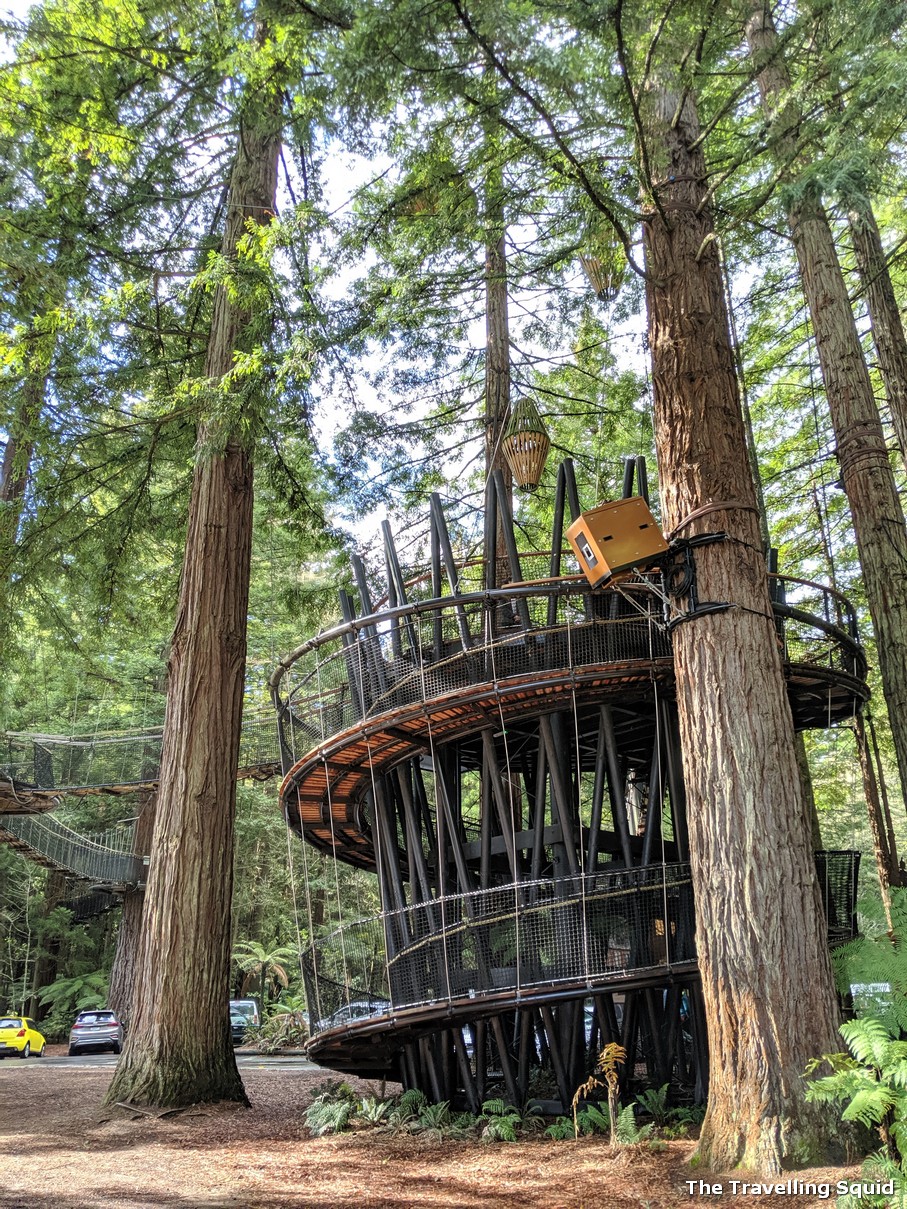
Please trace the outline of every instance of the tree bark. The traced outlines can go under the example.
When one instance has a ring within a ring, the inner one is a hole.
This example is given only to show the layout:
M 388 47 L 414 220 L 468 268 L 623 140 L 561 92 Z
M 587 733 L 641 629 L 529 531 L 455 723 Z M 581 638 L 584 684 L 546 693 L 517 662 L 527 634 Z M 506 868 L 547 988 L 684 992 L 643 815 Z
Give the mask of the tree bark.
M 506 246 L 504 230 L 500 229 L 491 233 L 486 245 L 485 262 L 486 328 L 485 386 L 486 474 L 490 475 L 494 469 L 500 469 L 509 491 L 512 485 L 512 474 L 501 447 L 501 441 L 510 413 L 510 365 Z
M 837 1007 L 808 826 L 794 750 L 794 732 L 775 631 L 715 239 L 695 106 L 664 86 L 653 86 L 641 99 L 648 153 L 658 185 L 645 201 L 644 238 L 658 461 L 664 522 L 685 537 L 722 531 L 729 539 L 695 549 L 699 600 L 731 605 L 676 626 L 673 641 L 697 919 L 697 940 L 709 1037 L 710 1089 L 697 1160 L 718 1171 L 741 1165 L 769 1175 L 779 1172 L 782 1160 L 824 1152 L 834 1129 L 828 1109 L 805 1103 L 802 1074 L 808 1060 L 836 1045 Z
M 145 886 L 141 885 L 124 893 L 108 996 L 108 1006 L 116 1013 L 119 1020 L 128 1028 L 132 1019 L 138 956 L 141 940 L 141 928 L 144 908 Z M 152 850 L 156 799 L 152 793 L 142 804 L 136 826 L 133 849 L 136 856 L 149 857 Z
M 860 280 L 865 291 L 879 367 L 902 459 L 907 467 L 907 342 L 881 238 L 871 203 L 867 197 L 850 198 L 848 219 Z
M 247 1103 L 230 1039 L 228 1015 L 233 844 L 238 756 L 244 683 L 253 497 L 252 462 L 237 432 L 221 435 L 210 422 L 200 428 L 179 603 L 168 669 L 168 695 L 154 841 L 149 872 L 133 1025 L 105 1101 L 173 1106 L 225 1099 Z M 230 183 L 222 252 L 232 260 L 249 223 L 267 224 L 274 213 L 279 145 L 279 94 L 271 92 L 257 105 L 247 98 Z M 222 286 L 215 293 L 205 371 L 215 391 L 230 371 L 251 316 Z
M 835 435 L 842 481 L 849 501 L 868 603 L 876 638 L 878 660 L 904 797 L 907 801 L 907 531 L 876 403 L 830 226 L 820 199 L 807 191 L 788 204 L 787 218 L 802 278 Z M 758 71 L 758 80 L 766 113 L 770 118 L 790 92 L 790 81 L 780 54 L 771 15 L 760 1 L 747 23 L 747 37 Z M 795 107 L 789 105 L 778 113 L 778 145 L 790 160 L 797 118 Z
M 865 727 L 862 716 L 856 715 L 854 719 L 854 732 L 864 789 L 882 900 L 889 932 L 895 932 L 891 909 L 890 886 L 899 884 L 899 869 L 896 847 L 890 847 L 881 801 Z
M 59 934 L 51 937 L 42 937 L 41 948 L 35 962 L 30 1000 L 24 1010 L 27 1015 L 40 1021 L 47 1013 L 40 1003 L 39 997 L 41 990 L 53 983 L 57 975 L 60 938 Z M 65 897 L 67 881 L 66 874 L 58 870 L 52 870 L 48 875 L 44 898 L 43 913 L 45 919 L 62 903 Z

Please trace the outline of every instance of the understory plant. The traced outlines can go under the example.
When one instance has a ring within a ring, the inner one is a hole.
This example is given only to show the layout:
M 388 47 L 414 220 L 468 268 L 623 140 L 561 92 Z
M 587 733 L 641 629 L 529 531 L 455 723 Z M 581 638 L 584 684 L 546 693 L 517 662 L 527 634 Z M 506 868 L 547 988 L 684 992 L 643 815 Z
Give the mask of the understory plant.
M 431 1103 L 421 1090 L 411 1089 L 398 1096 L 387 1098 L 372 1096 L 360 1098 L 346 1082 L 336 1082 L 325 1087 L 306 1110 L 305 1119 L 312 1136 L 318 1137 L 356 1127 L 365 1127 L 394 1134 L 418 1134 L 439 1140 L 478 1137 L 485 1142 L 514 1141 L 521 1135 L 541 1128 L 542 1122 L 536 1109 L 522 1112 L 502 1099 L 491 1099 L 484 1102 L 479 1116 L 452 1111 L 447 1101 Z
M 807 1099 L 842 1105 L 841 1120 L 857 1122 L 871 1131 L 881 1145 L 863 1164 L 864 1182 L 892 1182 L 893 1194 L 846 1195 L 838 1200 L 841 1209 L 857 1206 L 895 1206 L 907 1209 L 907 1041 L 902 1039 L 907 1035 L 907 887 L 891 887 L 888 915 L 877 897 L 865 896 L 859 903 L 860 937 L 834 951 L 833 962 L 839 992 L 851 1001 L 857 1018 L 842 1024 L 840 1031 L 849 1052 L 827 1055 L 811 1063 L 806 1074 L 813 1074 L 826 1062 L 832 1073 L 811 1079 Z
M 264 1053 L 271 1053 L 286 1049 L 300 1049 L 308 1038 L 303 1000 L 288 997 L 283 1001 L 268 1006 L 266 1016 L 259 1027 L 251 1027 L 246 1030 L 246 1042 L 251 1043 Z
M 838 1199 L 839 1209 L 876 1206 L 892 1209 L 907 1209 L 907 1042 L 895 1038 L 890 1023 L 876 1017 L 868 1016 L 844 1023 L 840 1030 L 850 1052 L 827 1055 L 810 1063 L 807 1074 L 813 1073 L 825 1062 L 831 1067 L 831 1074 L 812 1079 L 807 1093 L 808 1101 L 843 1105 L 841 1120 L 856 1122 L 873 1131 L 882 1146 L 863 1163 L 862 1175 L 865 1183 L 889 1183 L 893 1185 L 893 1194 L 848 1194 Z

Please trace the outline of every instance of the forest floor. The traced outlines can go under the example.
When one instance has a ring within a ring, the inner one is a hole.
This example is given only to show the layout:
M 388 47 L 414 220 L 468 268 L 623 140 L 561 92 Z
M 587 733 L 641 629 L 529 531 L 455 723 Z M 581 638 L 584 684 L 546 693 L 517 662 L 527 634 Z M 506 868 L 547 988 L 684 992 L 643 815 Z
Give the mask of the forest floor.
M 424 1136 L 394 1137 L 373 1130 L 311 1140 L 303 1123 L 303 1109 L 331 1072 L 243 1069 L 251 1109 L 208 1105 L 173 1116 L 130 1119 L 101 1110 L 100 1102 L 112 1073 L 110 1069 L 59 1067 L 50 1062 L 0 1062 L 0 1206 L 4 1209 L 153 1209 L 160 1206 L 206 1209 L 599 1209 L 676 1209 L 681 1206 L 754 1202 L 761 1209 L 798 1209 L 835 1203 L 835 1182 L 856 1177 L 855 1167 L 795 1172 L 798 1181 L 830 1185 L 830 1196 L 811 1194 L 732 1195 L 729 1179 L 745 1180 L 739 1172 L 724 1178 L 697 1170 L 694 1178 L 725 1185 L 722 1195 L 692 1195 L 684 1182 L 694 1177 L 688 1166 L 694 1143 L 674 1140 L 658 1153 L 640 1145 L 613 1153 L 599 1136 L 561 1143 L 541 1138 L 511 1144 L 425 1140 Z

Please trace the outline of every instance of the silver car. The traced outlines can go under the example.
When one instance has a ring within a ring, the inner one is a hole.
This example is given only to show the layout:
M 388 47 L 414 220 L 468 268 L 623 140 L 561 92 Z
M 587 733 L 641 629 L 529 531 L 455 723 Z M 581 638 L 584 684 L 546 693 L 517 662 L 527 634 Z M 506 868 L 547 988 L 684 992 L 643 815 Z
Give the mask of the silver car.
M 109 1049 L 115 1054 L 120 1054 L 123 1042 L 123 1026 L 117 1019 L 115 1013 L 109 1010 L 91 1010 L 81 1012 L 72 1026 L 69 1038 L 69 1052 L 71 1056 L 82 1052 Z

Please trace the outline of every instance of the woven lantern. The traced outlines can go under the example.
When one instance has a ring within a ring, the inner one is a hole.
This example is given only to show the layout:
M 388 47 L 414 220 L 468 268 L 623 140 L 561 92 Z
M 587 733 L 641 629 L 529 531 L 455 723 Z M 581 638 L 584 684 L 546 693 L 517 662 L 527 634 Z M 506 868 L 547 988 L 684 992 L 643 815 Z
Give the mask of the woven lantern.
M 613 231 L 599 231 L 589 230 L 586 237 L 586 245 L 579 257 L 582 268 L 597 298 L 604 302 L 612 302 L 618 295 L 626 277 L 628 267 L 625 250 Z
M 524 397 L 520 399 L 512 410 L 510 419 L 502 439 L 501 447 L 516 483 L 522 489 L 532 491 L 539 485 L 550 447 L 550 440 L 541 415 L 533 400 Z

